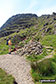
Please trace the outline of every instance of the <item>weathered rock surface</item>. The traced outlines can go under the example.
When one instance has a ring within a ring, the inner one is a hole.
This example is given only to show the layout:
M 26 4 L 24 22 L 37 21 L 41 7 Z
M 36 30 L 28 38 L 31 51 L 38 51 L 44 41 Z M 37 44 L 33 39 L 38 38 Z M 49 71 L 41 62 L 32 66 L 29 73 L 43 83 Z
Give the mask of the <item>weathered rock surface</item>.
M 37 19 L 38 16 L 35 14 L 18 14 L 16 15 L 15 15 L 8 19 L 2 26 L 0 30 L 0 37 L 4 37 L 9 35 L 15 32 L 18 33 L 21 29 L 25 29 L 30 27 L 34 25 L 35 24 L 36 24 L 35 20 L 33 18 Z
M 33 42 L 30 42 L 23 47 L 23 48 L 18 50 L 18 54 L 23 55 L 29 55 L 33 54 L 37 55 L 41 53 L 42 52 L 42 48 L 43 48 L 41 44 L 39 43 L 41 42 L 37 42 L 31 41 Z

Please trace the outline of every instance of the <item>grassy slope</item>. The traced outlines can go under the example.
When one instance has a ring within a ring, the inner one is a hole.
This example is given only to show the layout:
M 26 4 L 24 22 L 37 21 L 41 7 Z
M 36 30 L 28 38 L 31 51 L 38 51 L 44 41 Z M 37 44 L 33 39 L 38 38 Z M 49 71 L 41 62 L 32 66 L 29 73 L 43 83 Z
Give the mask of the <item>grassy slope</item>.
M 2 39 L 0 39 L 1 43 L 0 41 L 0 54 L 7 54 L 8 52 L 8 46 L 6 45 L 6 41 Z
M 53 51 L 54 51 L 53 58 L 45 60 L 44 61 L 36 65 L 34 65 L 34 63 L 31 66 L 33 65 L 32 70 L 31 69 L 32 76 L 35 82 L 37 82 L 38 80 L 40 80 L 40 79 L 56 79 L 56 35 L 48 35 L 46 36 L 39 41 L 42 43 L 43 46 L 48 46 L 49 47 L 49 49 L 52 49 L 50 47 L 53 47 Z M 47 73 L 48 75 L 47 76 L 45 75 L 44 77 L 42 73 L 45 73 L 46 74 Z M 54 71 L 51 72 L 52 68 Z M 50 72 L 49 72 L 49 68 L 50 68 Z M 42 84 L 38 82 L 38 84 Z M 52 67 L 50 68 L 50 66 Z M 50 76 L 48 76 L 50 74 Z M 46 83 L 43 83 L 46 84 Z M 50 64 L 50 63 L 52 63 Z M 48 67 L 49 66 L 49 68 Z M 50 72 L 51 72 L 51 73 Z M 54 74 L 53 74 L 54 73 Z M 54 83 L 53 83 L 54 84 Z M 55 84 L 56 84 L 56 83 Z
M 44 38 L 40 39 L 41 44 L 44 46 L 48 46 L 51 47 L 49 46 L 53 47 L 53 50 L 56 51 L 56 35 L 46 35 L 48 36 L 44 36 Z M 39 71 L 34 69 L 34 71 L 32 68 L 31 74 L 32 72 L 32 76 L 35 82 L 36 82 L 41 79 L 43 78 L 44 80 L 44 78 L 47 79 L 51 79 L 52 77 L 52 79 L 56 78 L 56 75 L 52 75 L 51 77 L 46 76 L 48 77 L 43 76 L 45 77 L 41 76 L 38 75 L 41 75 L 37 73 L 41 71 Z M 1 40 L 3 40 L 1 43 L 0 45 L 1 47 L 0 46 L 1 52 L 1 54 L 5 54 L 8 53 L 8 46 L 6 44 L 6 40 L 5 40 L 2 39 L 4 38 L 0 39 Z M 45 55 L 48 55 L 46 51 L 47 51 L 45 47 L 42 54 L 38 56 L 34 56 L 34 58 L 32 58 L 32 56 L 29 58 L 27 58 L 31 61 L 36 61 L 43 58 Z M 25 39 L 26 43 L 27 43 L 29 39 L 29 37 L 26 41 Z M 56 63 L 54 63 L 54 66 L 56 66 Z M 42 84 L 40 82 L 37 83 Z M 12 36 L 13 38 L 13 33 Z M 53 59 L 55 59 L 54 57 Z M 52 59 L 51 61 L 53 61 Z M 41 63 L 40 65 L 42 65 Z M 32 29 L 32 31 L 33 31 L 33 30 Z M 24 32 L 25 32 L 25 31 L 24 30 Z M 20 34 L 21 34 L 21 33 L 20 32 Z M 29 35 L 29 34 L 28 33 L 28 35 Z M 7 38 L 8 38 L 8 37 L 7 36 Z M 3 51 L 3 49 L 4 49 L 4 50 Z M 49 52 L 49 54 L 50 54 L 50 53 Z M 47 61 L 48 61 L 48 60 L 47 59 Z M 46 67 L 46 64 L 45 65 Z M 34 65 L 33 64 L 33 66 L 34 66 Z M 36 67 L 37 67 L 37 66 L 36 65 Z M 43 67 L 44 67 L 44 66 L 43 65 Z M 41 69 L 40 68 L 40 70 L 41 70 Z
M 56 56 L 50 59 L 45 60 L 38 64 L 32 66 L 32 68 L 31 72 L 34 82 L 37 83 L 37 81 L 40 81 L 42 79 L 52 79 L 56 80 Z M 42 83 L 38 82 L 38 84 L 40 84 Z M 52 83 L 55 84 L 56 84 L 56 83 Z M 44 84 L 45 84 L 45 83 L 44 82 Z
M 42 40 L 40 40 L 42 44 L 43 45 L 50 46 L 54 48 L 55 50 L 56 48 L 56 35 L 49 35 L 45 36 Z

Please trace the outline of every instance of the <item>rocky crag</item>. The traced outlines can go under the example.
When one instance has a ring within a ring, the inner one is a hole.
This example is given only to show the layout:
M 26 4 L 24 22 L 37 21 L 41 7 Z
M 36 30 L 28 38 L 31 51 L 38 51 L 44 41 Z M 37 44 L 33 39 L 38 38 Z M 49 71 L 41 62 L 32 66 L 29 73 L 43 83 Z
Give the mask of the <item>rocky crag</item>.
M 49 35 L 56 34 L 56 14 L 54 11 L 52 15 L 43 15 L 39 17 L 35 14 L 19 14 L 15 15 L 8 19 L 0 29 L 0 37 L 5 37 L 11 35 L 11 37 L 13 33 L 14 34 L 13 37 L 15 34 L 15 33 L 19 36 L 20 36 L 24 37 L 22 36 L 28 37 L 26 36 L 30 37 L 28 36 L 33 36 L 33 35 L 38 37 L 38 39 L 39 39 L 44 36 L 47 35 Z
M 16 15 L 15 15 L 8 19 L 3 25 L 0 29 L 1 29 L 0 32 L 0 37 L 8 36 L 9 35 L 16 32 L 16 33 L 20 32 L 21 29 L 25 29 L 30 27 L 34 25 L 35 24 L 36 24 L 35 20 L 37 19 L 37 15 L 35 14 L 18 14 Z
M 37 42 L 30 40 L 30 42 L 23 47 L 24 48 L 18 49 L 17 53 L 22 56 L 23 55 L 30 55 L 34 54 L 37 55 L 42 53 L 43 46 L 39 43 L 41 42 Z

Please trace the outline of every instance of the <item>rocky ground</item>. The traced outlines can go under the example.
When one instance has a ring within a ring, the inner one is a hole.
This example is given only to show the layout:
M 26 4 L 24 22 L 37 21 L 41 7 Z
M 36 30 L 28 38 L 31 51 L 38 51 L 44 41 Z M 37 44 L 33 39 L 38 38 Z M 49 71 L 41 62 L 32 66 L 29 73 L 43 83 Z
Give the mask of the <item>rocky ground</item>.
M 1 56 L 0 54 L 0 68 L 4 69 L 6 72 L 14 76 L 15 80 L 18 84 L 34 84 L 30 74 L 30 69 L 31 69 L 30 65 L 27 61 L 23 56 L 16 55 L 12 55 L 6 54 L 8 55 L 3 55 Z
M 36 55 L 41 54 L 43 50 L 43 46 L 39 43 L 41 42 L 37 42 L 30 40 L 30 41 L 27 45 L 26 43 L 24 47 L 17 50 L 17 53 L 22 56 L 23 55 L 30 55 L 34 53 Z

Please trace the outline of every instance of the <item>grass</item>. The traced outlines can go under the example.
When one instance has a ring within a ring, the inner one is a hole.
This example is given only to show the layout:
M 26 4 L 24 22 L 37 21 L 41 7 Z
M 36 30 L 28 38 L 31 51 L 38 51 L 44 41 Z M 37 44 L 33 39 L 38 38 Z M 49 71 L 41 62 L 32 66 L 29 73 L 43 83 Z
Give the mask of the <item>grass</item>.
M 22 42 L 21 41 L 18 45 L 21 47 L 24 47 L 24 43 Z
M 2 39 L 0 39 L 0 55 L 7 54 L 8 54 L 9 50 L 9 47 L 10 46 L 6 45 L 6 39 L 5 41 L 2 37 Z M 13 49 L 13 48 L 16 46 L 12 45 L 12 51 Z
M 27 37 L 26 41 L 25 39 L 25 44 L 26 44 L 33 38 L 31 37 Z
M 6 41 L 5 40 L 1 40 L 0 47 L 0 55 L 5 54 L 9 53 L 8 52 L 9 47 L 6 45 Z
M 43 45 L 50 46 L 54 48 L 55 50 L 56 46 L 56 35 L 48 35 L 46 36 L 40 40 L 42 44 Z
M 37 84 L 42 84 L 38 82 L 41 80 L 42 79 L 48 79 L 46 80 L 51 79 L 55 79 L 56 81 L 56 62 L 52 61 L 56 58 L 52 58 L 54 59 L 49 59 L 45 60 L 42 62 L 38 64 L 32 64 L 31 67 L 32 67 L 31 72 L 33 79 L 35 83 L 37 82 L 39 83 Z M 45 84 L 45 83 L 44 82 L 44 84 Z M 53 82 L 53 84 L 54 84 L 54 83 Z
M 43 52 L 39 55 L 32 54 L 32 55 L 27 56 L 27 59 L 32 62 L 35 61 L 37 61 L 43 58 L 48 55 L 47 51 L 44 47 L 43 49 Z
M 36 63 L 34 64 L 34 62 L 35 62 L 45 57 L 45 56 L 49 55 L 52 52 L 52 50 L 54 50 L 56 52 L 56 35 L 48 35 L 43 37 L 43 39 L 41 39 L 40 41 L 43 46 L 49 46 L 50 47 L 50 46 L 53 47 L 53 49 L 49 48 L 50 51 L 47 50 L 46 48 L 43 48 L 43 53 L 40 54 L 40 55 L 36 55 L 34 53 L 32 55 L 27 56 L 27 59 L 31 61 L 31 68 L 33 68 L 31 69 L 31 75 L 32 75 L 33 80 L 34 80 L 35 84 L 41 84 L 41 82 L 39 82 L 40 79 L 56 79 L 56 75 L 55 74 L 56 74 L 56 53 L 54 54 L 54 57 L 52 59 L 45 60 L 44 61 L 38 64 Z M 8 49 L 10 48 L 6 45 L 6 40 L 4 40 L 0 43 L 0 54 L 7 54 L 8 53 Z M 30 41 L 30 39 L 33 39 L 30 37 L 27 39 L 25 40 L 25 43 L 28 43 Z M 24 44 L 22 42 L 19 44 L 20 46 L 24 46 Z M 6 83 L 0 83 L 0 84 L 6 84 Z M 10 79 L 9 80 L 12 79 L 9 75 Z M 12 84 L 12 83 L 8 83 L 8 84 Z M 47 83 L 44 83 L 44 84 L 47 84 Z M 32 66 L 34 66 L 32 67 Z M 54 68 L 52 69 L 52 68 Z M 8 78 L 8 76 L 7 77 Z M 33 29 L 32 29 L 33 30 Z M 24 32 L 24 31 L 23 32 Z M 2 40 L 2 39 L 1 39 Z M 14 46 L 13 47 L 14 47 Z M 37 65 L 36 64 L 37 64 Z M 51 71 L 51 72 L 50 72 Z M 1 72 L 2 73 L 2 72 Z M 3 75 L 3 74 L 2 74 Z M 1 80 L 1 79 L 0 79 Z M 7 81 L 7 80 L 6 81 Z M 3 82 L 3 81 L 2 81 Z M 37 83 L 38 82 L 38 83 Z M 49 84 L 50 84 L 50 83 Z
M 43 83 L 39 82 L 39 80 L 44 79 L 55 79 L 56 81 L 56 53 L 54 53 L 53 57 L 42 61 L 41 63 L 37 64 L 37 61 L 36 63 L 33 62 L 37 60 L 38 61 L 40 59 L 42 59 L 45 55 L 49 55 L 54 49 L 54 52 L 56 52 L 56 35 L 46 35 L 48 36 L 44 36 L 44 38 L 39 41 L 41 42 L 43 46 L 46 46 L 50 48 L 46 49 L 48 48 L 45 48 L 42 54 L 38 56 L 29 56 L 28 58 L 31 62 L 31 66 L 32 70 L 31 68 L 31 74 L 33 79 L 35 83 L 36 84 L 56 84 L 56 82 L 54 83 Z M 52 48 L 51 49 L 51 47 L 52 47 Z M 49 50 L 50 50 L 50 51 L 49 52 Z M 35 57 L 35 58 L 34 59 L 34 57 Z
M 14 80 L 14 76 L 13 78 L 12 75 L 8 75 L 5 71 L 0 68 L 0 84 L 13 84 Z

